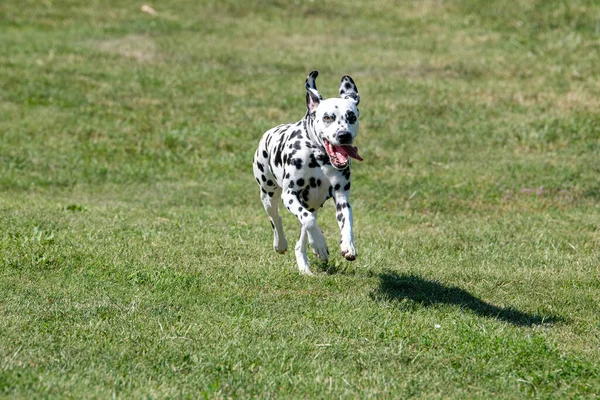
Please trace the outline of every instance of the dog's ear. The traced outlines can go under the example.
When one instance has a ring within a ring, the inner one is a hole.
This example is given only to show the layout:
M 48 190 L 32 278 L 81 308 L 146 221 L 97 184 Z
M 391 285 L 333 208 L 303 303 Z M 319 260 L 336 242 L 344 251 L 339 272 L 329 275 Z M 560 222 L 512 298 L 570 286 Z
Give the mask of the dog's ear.
M 316 79 L 318 75 L 318 71 L 313 71 L 307 76 L 305 84 L 306 92 L 306 100 L 307 108 L 309 113 L 313 113 L 316 109 L 323 98 L 318 91 L 316 85 Z
M 351 77 L 347 75 L 342 77 L 340 87 L 339 89 L 340 97 L 351 100 L 355 101 L 358 106 L 360 98 L 357 87 Z

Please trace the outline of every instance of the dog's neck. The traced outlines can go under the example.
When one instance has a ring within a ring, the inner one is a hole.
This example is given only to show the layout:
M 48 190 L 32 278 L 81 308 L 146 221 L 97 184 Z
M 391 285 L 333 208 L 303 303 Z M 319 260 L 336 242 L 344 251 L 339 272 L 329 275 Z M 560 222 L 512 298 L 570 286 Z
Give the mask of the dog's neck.
M 302 120 L 302 123 L 305 131 L 306 131 L 309 138 L 313 143 L 317 143 L 321 149 L 325 152 L 324 142 L 320 139 L 314 129 L 314 118 L 308 110 L 305 116 Z

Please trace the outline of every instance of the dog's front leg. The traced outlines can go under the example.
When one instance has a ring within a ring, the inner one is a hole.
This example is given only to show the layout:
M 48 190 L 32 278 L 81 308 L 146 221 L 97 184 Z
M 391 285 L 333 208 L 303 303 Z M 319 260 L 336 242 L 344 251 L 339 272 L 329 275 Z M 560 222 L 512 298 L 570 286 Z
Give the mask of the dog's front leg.
M 325 238 L 320 228 L 317 223 L 316 218 L 313 214 L 304 207 L 298 198 L 296 192 L 288 191 L 283 196 L 283 202 L 287 209 L 298 218 L 301 225 L 301 230 L 300 237 L 295 247 L 295 253 L 299 269 L 301 273 L 312 275 L 308 263 L 306 252 L 307 240 L 320 259 L 327 260 L 329 254 Z
M 349 200 L 349 190 L 335 192 L 336 217 L 341 233 L 341 238 L 340 245 L 342 254 L 347 260 L 352 261 L 356 259 L 356 251 L 354 247 L 353 222 L 353 218 L 352 211 Z

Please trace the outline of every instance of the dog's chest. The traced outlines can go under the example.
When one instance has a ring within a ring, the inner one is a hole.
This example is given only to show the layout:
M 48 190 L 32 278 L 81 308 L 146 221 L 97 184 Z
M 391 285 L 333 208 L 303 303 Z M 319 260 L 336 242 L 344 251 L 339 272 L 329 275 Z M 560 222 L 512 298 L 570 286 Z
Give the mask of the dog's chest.
M 334 192 L 343 188 L 349 188 L 350 168 L 342 171 L 333 168 L 327 160 L 327 156 L 314 149 L 305 149 L 294 154 L 291 163 L 287 165 L 282 174 L 281 186 L 283 190 L 296 194 L 306 208 L 313 211 L 319 208 L 324 204 L 326 200 L 332 197 Z M 297 160 L 301 160 L 302 167 L 298 169 L 297 165 L 301 162 Z
M 333 196 L 334 191 L 349 186 L 350 172 L 349 167 L 345 170 L 336 170 L 330 163 L 328 156 L 318 143 L 312 141 L 301 123 L 296 124 L 288 124 L 275 128 L 268 133 L 266 138 L 269 160 L 269 166 L 275 178 L 277 184 L 285 192 L 291 193 L 297 196 L 306 208 L 313 211 L 321 207 L 327 199 Z
M 293 181 L 293 185 L 297 192 L 298 196 L 309 210 L 315 210 L 321 207 L 333 194 L 333 186 L 328 176 L 322 168 L 313 168 L 313 169 L 301 171 L 291 175 L 288 181 L 288 189 Z

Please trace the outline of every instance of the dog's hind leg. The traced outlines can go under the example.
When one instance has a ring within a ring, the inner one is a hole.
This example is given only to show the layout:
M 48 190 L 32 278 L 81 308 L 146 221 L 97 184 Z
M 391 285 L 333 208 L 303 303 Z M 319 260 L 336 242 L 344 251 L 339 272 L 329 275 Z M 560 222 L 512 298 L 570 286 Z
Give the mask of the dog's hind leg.
M 261 199 L 264 207 L 270 219 L 274 237 L 273 244 L 274 249 L 277 253 L 284 254 L 288 247 L 283 228 L 282 219 L 278 211 L 278 207 L 282 192 L 281 188 L 275 188 L 273 192 L 266 192 L 261 191 Z
M 295 254 L 299 270 L 301 274 L 309 275 L 313 275 L 309 267 L 307 255 L 306 251 L 307 249 L 307 245 L 308 233 L 305 225 L 301 225 L 300 236 L 296 244 L 295 249 Z
M 285 253 L 288 247 L 288 244 L 284 234 L 282 220 L 279 214 L 278 209 L 279 203 L 281 198 L 282 190 L 276 183 L 275 177 L 269 167 L 268 155 L 266 149 L 262 152 L 257 150 L 254 157 L 253 168 L 255 178 L 261 190 L 261 200 L 270 220 L 273 231 L 274 238 L 273 243 L 273 247 L 275 251 L 281 254 Z M 259 148 L 266 146 L 262 139 Z

